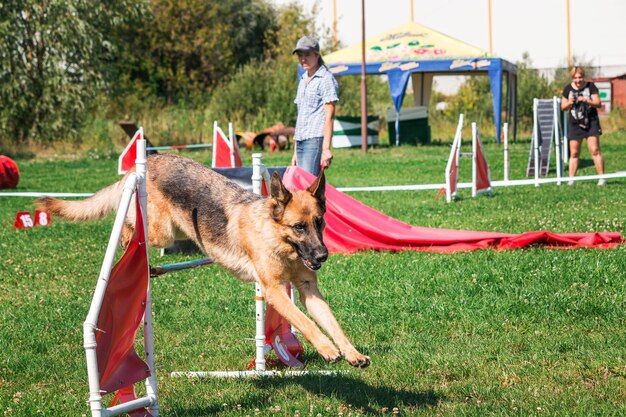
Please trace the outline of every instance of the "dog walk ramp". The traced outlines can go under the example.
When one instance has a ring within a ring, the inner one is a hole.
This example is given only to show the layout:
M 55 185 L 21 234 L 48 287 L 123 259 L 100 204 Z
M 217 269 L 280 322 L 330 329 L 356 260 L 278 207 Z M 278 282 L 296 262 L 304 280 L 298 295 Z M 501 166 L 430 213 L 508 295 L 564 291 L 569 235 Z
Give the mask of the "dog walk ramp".
M 538 141 L 540 166 L 539 177 L 545 177 L 549 172 L 549 168 L 555 123 L 554 111 L 554 103 L 553 99 L 538 99 L 535 104 L 534 115 L 536 126 L 534 125 L 528 164 L 527 169 L 527 177 L 535 177 L 535 151 L 536 141 Z

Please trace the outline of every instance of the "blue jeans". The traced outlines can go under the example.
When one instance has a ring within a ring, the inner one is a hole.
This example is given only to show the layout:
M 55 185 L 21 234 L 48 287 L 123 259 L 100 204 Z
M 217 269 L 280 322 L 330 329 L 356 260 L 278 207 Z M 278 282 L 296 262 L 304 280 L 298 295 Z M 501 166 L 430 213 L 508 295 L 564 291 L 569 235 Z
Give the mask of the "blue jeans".
M 316 137 L 303 140 L 298 140 L 296 143 L 296 151 L 297 165 L 316 176 L 320 173 L 320 165 L 323 141 L 323 137 Z

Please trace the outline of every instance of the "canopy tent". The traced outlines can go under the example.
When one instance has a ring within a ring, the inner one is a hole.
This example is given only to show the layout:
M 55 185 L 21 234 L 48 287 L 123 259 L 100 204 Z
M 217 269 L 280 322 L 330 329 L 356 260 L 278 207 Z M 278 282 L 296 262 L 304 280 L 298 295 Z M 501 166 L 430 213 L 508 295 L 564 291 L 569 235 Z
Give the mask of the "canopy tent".
M 487 74 L 490 80 L 496 137 L 500 141 L 502 117 L 502 88 L 503 74 L 507 75 L 508 108 L 506 119 L 509 123 L 513 120 L 513 136 L 516 131 L 516 112 L 517 78 L 515 65 L 503 59 L 489 56 L 487 52 L 417 23 L 410 22 L 376 36 L 366 39 L 366 74 L 387 74 L 392 100 L 398 115 L 410 76 L 412 80 L 415 106 L 427 106 L 432 88 L 432 80 L 435 75 L 470 75 Z M 334 75 L 353 75 L 361 73 L 361 42 L 324 56 L 325 63 Z M 399 117 L 396 117 L 396 137 L 399 135 Z

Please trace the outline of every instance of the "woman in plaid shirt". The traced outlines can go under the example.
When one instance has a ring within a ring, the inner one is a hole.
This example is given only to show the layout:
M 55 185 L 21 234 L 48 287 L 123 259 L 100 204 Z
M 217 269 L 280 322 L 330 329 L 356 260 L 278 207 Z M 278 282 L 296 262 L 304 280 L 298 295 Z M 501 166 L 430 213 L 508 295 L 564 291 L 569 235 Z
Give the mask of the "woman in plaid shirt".
M 300 79 L 295 100 L 298 114 L 294 138 L 295 146 L 292 164 L 299 166 L 316 176 L 319 174 L 321 167 L 327 167 L 331 164 L 333 157 L 331 149 L 335 105 L 338 100 L 338 83 L 325 65 L 319 51 L 319 44 L 317 40 L 308 36 L 304 36 L 298 41 L 293 53 L 298 55 L 299 63 L 305 71 Z

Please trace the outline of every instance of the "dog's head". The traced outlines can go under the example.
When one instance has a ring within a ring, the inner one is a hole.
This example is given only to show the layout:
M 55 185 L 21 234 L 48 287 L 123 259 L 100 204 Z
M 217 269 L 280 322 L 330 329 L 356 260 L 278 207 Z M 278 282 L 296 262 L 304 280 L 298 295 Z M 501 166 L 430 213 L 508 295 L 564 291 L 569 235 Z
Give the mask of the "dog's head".
M 279 176 L 276 172 L 272 175 L 270 187 L 270 204 L 271 216 L 278 226 L 280 237 L 282 241 L 289 245 L 302 261 L 306 267 L 314 271 L 319 270 L 328 256 L 328 251 L 324 244 L 322 235 L 325 225 L 324 217 L 325 209 L 325 179 L 323 170 L 313 184 L 303 191 L 297 191 L 291 192 L 285 188 Z

